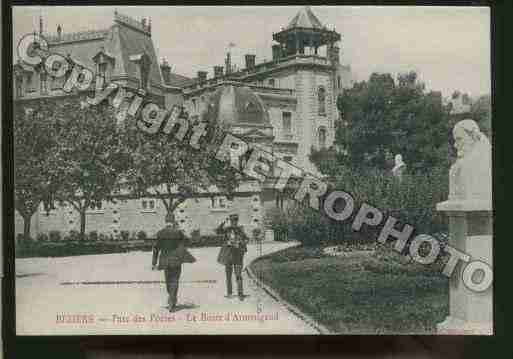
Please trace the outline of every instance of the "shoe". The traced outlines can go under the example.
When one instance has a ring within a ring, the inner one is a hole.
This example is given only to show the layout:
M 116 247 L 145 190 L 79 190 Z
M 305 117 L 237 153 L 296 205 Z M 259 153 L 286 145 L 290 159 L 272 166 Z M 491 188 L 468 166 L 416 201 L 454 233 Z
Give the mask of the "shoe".
M 244 300 L 246 296 L 244 295 L 239 295 L 238 297 L 240 301 L 244 301 Z
M 176 305 L 171 305 L 173 306 L 169 306 L 169 312 L 171 313 L 176 311 Z

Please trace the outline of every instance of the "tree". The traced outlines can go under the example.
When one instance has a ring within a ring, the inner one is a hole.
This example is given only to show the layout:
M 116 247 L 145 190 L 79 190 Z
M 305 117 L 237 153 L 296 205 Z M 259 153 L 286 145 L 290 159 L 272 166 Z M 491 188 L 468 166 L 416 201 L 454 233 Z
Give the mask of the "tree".
M 472 118 L 478 123 L 480 128 L 483 133 L 485 133 L 488 138 L 491 139 L 491 99 L 490 95 L 483 95 L 478 98 L 472 105 L 471 110 L 471 114 Z
M 389 74 L 372 74 L 368 81 L 357 83 L 338 98 L 337 105 L 343 116 L 343 120 L 336 130 L 335 147 L 343 150 L 346 156 L 337 156 L 341 165 L 357 168 L 371 168 L 388 169 L 393 162 L 393 155 L 400 153 L 413 171 L 426 171 L 435 166 L 448 166 L 448 141 L 449 131 L 448 110 L 442 106 L 441 94 L 437 92 L 426 93 L 424 84 L 419 82 L 415 72 L 398 75 L 396 80 Z
M 213 187 L 230 197 L 234 192 L 242 179 L 241 175 L 226 162 L 215 159 L 215 141 L 224 130 L 214 123 L 205 122 L 207 134 L 200 149 L 194 149 L 189 144 L 191 130 L 181 142 L 174 138 L 174 133 L 149 135 L 137 128 L 134 123 L 128 125 L 126 131 L 127 141 L 131 149 L 130 169 L 127 176 L 127 183 L 134 197 L 155 197 L 161 200 L 168 214 L 173 214 L 179 205 L 196 195 L 202 193 L 210 193 Z M 199 124 L 199 120 L 188 119 L 189 129 Z M 182 112 L 182 117 L 187 118 L 186 114 Z
M 128 168 L 129 156 L 128 148 L 123 140 L 123 135 L 118 131 L 112 107 L 106 102 L 90 107 L 83 107 L 78 98 L 65 98 L 55 103 L 52 115 L 54 121 L 59 124 L 58 145 L 53 157 L 53 167 L 61 180 L 59 187 L 55 194 L 55 199 L 61 204 L 69 203 L 80 215 L 80 238 L 85 239 L 86 215 L 87 209 L 104 201 L 115 202 L 115 196 L 120 191 L 123 179 Z
M 15 208 L 22 217 L 24 222 L 24 229 L 23 234 L 25 239 L 30 238 L 31 219 L 41 203 L 45 203 L 48 210 L 49 200 L 57 185 L 59 179 L 52 170 L 51 159 L 56 147 L 56 124 L 48 116 L 51 111 L 51 104 L 43 100 L 26 105 L 15 104 L 13 128 L 14 132 L 14 180 Z

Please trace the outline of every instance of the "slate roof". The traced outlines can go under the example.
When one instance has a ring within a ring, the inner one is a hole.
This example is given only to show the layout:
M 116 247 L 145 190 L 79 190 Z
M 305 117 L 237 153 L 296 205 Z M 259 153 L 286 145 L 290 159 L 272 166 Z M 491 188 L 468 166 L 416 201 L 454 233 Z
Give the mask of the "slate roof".
M 319 20 L 313 13 L 309 6 L 305 6 L 299 11 L 291 21 L 287 27 L 287 29 L 296 28 L 306 28 L 323 29 L 325 28 Z
M 163 82 L 154 46 L 150 35 L 133 27 L 128 24 L 116 20 L 109 29 L 101 30 L 88 31 L 77 33 L 62 33 L 60 40 L 56 35 L 49 36 L 45 35 L 49 43 L 49 47 L 50 51 L 57 52 L 64 56 L 70 54 L 72 58 L 92 70 L 96 70 L 96 64 L 92 58 L 102 50 L 114 58 L 114 69 L 111 76 L 129 76 L 137 79 L 140 77 L 138 66 L 134 62 L 130 61 L 130 56 L 138 55 L 144 52 L 149 56 L 151 63 L 149 80 L 152 85 L 162 85 Z

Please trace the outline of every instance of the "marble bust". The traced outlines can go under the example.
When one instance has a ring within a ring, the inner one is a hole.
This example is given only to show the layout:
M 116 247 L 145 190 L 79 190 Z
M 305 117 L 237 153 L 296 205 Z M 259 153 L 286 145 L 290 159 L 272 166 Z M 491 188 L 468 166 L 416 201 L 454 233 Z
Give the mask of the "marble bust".
M 397 178 L 401 179 L 404 171 L 405 171 L 406 167 L 405 161 L 404 163 L 401 154 L 397 154 L 394 159 L 395 163 L 393 168 L 392 171 L 393 176 L 397 177 Z
M 492 179 L 491 146 L 487 137 L 480 131 L 479 127 L 475 121 L 469 119 L 465 119 L 457 123 L 453 129 L 454 145 L 457 151 L 457 159 L 450 169 L 450 178 L 449 201 L 454 200 L 477 200 L 480 202 L 485 201 L 491 205 L 492 187 Z

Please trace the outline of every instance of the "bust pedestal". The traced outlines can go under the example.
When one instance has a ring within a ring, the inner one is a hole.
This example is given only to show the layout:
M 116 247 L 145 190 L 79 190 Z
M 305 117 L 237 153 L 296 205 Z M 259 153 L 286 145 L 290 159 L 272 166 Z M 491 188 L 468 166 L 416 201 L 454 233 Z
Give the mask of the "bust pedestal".
M 437 205 L 437 210 L 445 212 L 449 218 L 449 244 L 455 248 L 471 256 L 472 260 L 480 260 L 492 266 L 492 238 L 493 234 L 491 201 L 483 200 L 467 200 L 451 199 Z M 462 279 L 462 275 L 466 264 L 460 261 L 450 279 L 450 313 L 443 322 L 437 325 L 437 334 L 448 334 L 493 335 L 493 286 L 482 292 L 475 292 L 467 288 Z

